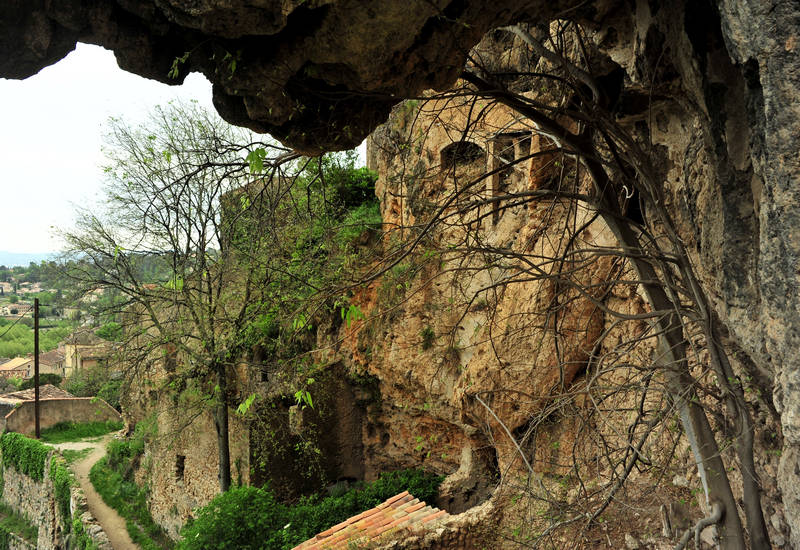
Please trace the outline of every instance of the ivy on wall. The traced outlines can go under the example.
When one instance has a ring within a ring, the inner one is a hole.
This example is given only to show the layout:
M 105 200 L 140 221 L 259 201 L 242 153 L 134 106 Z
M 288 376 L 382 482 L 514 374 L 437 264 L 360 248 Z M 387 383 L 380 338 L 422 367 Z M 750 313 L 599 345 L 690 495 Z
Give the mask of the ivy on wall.
M 6 432 L 0 439 L 0 447 L 2 451 L 3 467 L 12 467 L 22 474 L 26 475 L 36 481 L 42 481 L 44 476 L 45 462 L 51 449 L 38 441 L 13 432 Z
M 60 515 L 59 519 L 64 533 L 71 533 L 72 548 L 83 550 L 93 550 L 97 547 L 85 530 L 79 519 L 73 520 L 71 512 L 71 488 L 74 483 L 74 477 L 67 467 L 65 459 L 56 453 L 51 460 L 48 476 L 53 483 L 54 496 Z M 13 432 L 8 432 L 0 436 L 0 448 L 2 452 L 3 468 L 12 467 L 20 473 L 40 483 L 44 480 L 45 467 L 47 458 L 52 449 L 38 441 Z M 7 548 L 9 539 L 9 530 L 0 524 L 0 550 Z
M 53 483 L 56 502 L 60 510 L 63 523 L 64 531 L 69 532 L 71 526 L 70 493 L 70 489 L 73 483 L 73 478 L 71 473 L 67 468 L 63 458 L 54 456 L 51 462 L 49 476 Z

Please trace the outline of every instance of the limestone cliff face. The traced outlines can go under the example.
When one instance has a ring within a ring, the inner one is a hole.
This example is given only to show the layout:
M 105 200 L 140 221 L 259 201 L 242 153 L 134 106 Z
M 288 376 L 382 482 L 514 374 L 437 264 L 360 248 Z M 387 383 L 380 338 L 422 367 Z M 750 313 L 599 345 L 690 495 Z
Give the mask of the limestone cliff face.
M 228 120 L 271 132 L 306 151 L 350 146 L 385 118 L 395 99 L 449 84 L 458 74 L 468 51 L 489 28 L 517 21 L 544 23 L 556 14 L 572 18 L 588 29 L 586 47 L 605 61 L 618 79 L 618 116 L 652 142 L 669 208 L 714 308 L 726 328 L 725 345 L 754 373 L 758 387 L 773 396 L 783 438 L 779 479 L 788 525 L 800 523 L 800 497 L 795 473 L 800 465 L 800 292 L 800 187 L 796 137 L 800 114 L 796 93 L 800 80 L 798 49 L 800 9 L 794 2 L 738 0 L 712 2 L 540 2 L 536 1 L 383 3 L 380 7 L 360 2 L 265 2 L 256 7 L 242 2 L 6 2 L 0 10 L 0 75 L 20 79 L 63 57 L 79 39 L 113 48 L 123 68 L 164 81 L 175 60 L 192 51 L 178 70 L 200 70 L 215 82 L 215 103 Z M 456 406 L 442 416 L 454 424 Z M 791 542 L 800 545 L 796 529 Z M 398 374 L 396 384 L 407 383 Z
M 420 238 L 417 249 L 352 298 L 368 318 L 338 329 L 336 357 L 351 369 L 377 378 L 382 402 L 364 422 L 365 475 L 412 464 L 449 474 L 442 504 L 461 513 L 493 493 L 500 473 L 510 485 L 532 473 L 544 485 L 584 478 L 597 486 L 613 476 L 606 465 L 590 463 L 607 453 L 621 433 L 638 431 L 628 415 L 644 403 L 653 409 L 671 410 L 669 400 L 658 390 L 639 393 L 649 375 L 642 376 L 658 355 L 644 319 L 650 310 L 634 285 L 623 282 L 634 277 L 610 257 L 587 255 L 556 278 L 544 276 L 567 251 L 613 249 L 616 241 L 607 226 L 589 211 L 568 201 L 514 202 L 500 198 L 558 188 L 558 182 L 575 177 L 575 166 L 565 154 L 546 152 L 555 145 L 503 106 L 462 100 L 456 94 L 446 99 L 404 103 L 372 136 L 368 148 L 369 163 L 380 174 L 377 186 L 387 237 L 384 252 L 389 261 L 398 254 L 394 244 Z M 773 539 L 783 540 L 782 507 L 775 482 L 778 460 L 767 432 L 776 425 L 752 384 L 751 404 L 758 416 L 757 472 L 762 478 L 767 515 L 774 518 Z M 669 471 L 694 472 L 688 448 L 667 432 L 654 435 L 644 448 Z M 647 487 L 644 494 L 629 496 L 643 518 L 623 525 L 636 531 L 657 520 L 651 496 L 664 503 L 676 498 L 670 489 L 644 477 L 632 481 L 632 487 Z M 517 522 L 532 520 L 502 498 L 502 490 L 490 501 L 495 528 L 483 539 L 499 545 Z M 521 258 L 539 262 L 543 276 L 520 270 Z M 580 228 L 579 250 L 573 250 L 566 227 Z M 577 506 L 579 498 L 571 493 L 562 495 L 565 505 Z M 737 472 L 730 471 L 735 492 L 741 491 Z M 484 505 L 456 521 L 470 521 L 471 513 L 487 513 Z M 697 491 L 700 483 L 690 475 L 686 485 Z M 583 293 L 564 290 L 571 284 L 584 288 Z M 426 225 L 437 211 L 441 223 Z M 458 200 L 457 189 L 471 189 Z M 503 171 L 501 162 L 518 163 Z M 602 407 L 592 401 L 602 394 Z M 652 545 L 669 543 L 652 539 Z

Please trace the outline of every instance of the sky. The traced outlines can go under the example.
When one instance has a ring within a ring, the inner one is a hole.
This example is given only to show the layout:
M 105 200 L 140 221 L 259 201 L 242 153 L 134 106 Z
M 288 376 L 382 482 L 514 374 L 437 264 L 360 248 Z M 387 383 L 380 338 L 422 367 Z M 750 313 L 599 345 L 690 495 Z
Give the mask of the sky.
M 75 50 L 59 62 L 22 81 L 0 79 L 0 210 L 0 251 L 39 253 L 59 251 L 61 244 L 53 234 L 52 227 L 69 227 L 74 218 L 74 205 L 90 205 L 95 201 L 102 184 L 102 158 L 101 147 L 104 127 L 109 117 L 120 117 L 132 123 L 141 122 L 155 105 L 164 104 L 173 99 L 194 99 L 211 109 L 211 84 L 200 74 L 191 74 L 182 86 L 170 86 L 122 71 L 117 66 L 113 53 L 96 46 L 78 44 Z

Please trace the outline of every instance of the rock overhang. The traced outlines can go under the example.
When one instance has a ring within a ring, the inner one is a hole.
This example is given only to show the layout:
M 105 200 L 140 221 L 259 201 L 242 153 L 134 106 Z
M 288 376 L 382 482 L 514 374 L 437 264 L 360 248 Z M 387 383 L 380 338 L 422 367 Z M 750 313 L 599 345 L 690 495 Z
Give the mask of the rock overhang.
M 74 0 L 44 1 L 11 0 L 0 9 L 0 78 L 26 78 L 67 55 L 78 41 L 100 45 L 114 52 L 122 69 L 169 84 L 179 84 L 191 72 L 200 72 L 212 82 L 214 106 L 227 121 L 271 135 L 303 153 L 314 155 L 329 150 L 342 150 L 354 147 L 387 118 L 392 106 L 404 98 L 418 95 L 427 89 L 444 89 L 456 80 L 471 49 L 490 28 L 535 16 L 543 21 L 575 2 L 543 2 L 539 0 L 513 0 L 491 3 L 480 0 L 417 0 L 379 2 L 327 0 L 279 0 L 252 2 L 241 0 L 152 0 L 143 2 Z

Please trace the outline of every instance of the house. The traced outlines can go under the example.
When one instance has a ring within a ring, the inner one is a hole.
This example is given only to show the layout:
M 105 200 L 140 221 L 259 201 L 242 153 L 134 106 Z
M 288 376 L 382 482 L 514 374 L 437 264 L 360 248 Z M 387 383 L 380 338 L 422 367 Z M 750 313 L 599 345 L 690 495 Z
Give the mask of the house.
M 111 345 L 107 341 L 102 339 L 95 335 L 91 329 L 79 329 L 74 332 L 59 344 L 59 348 L 63 348 L 64 358 L 64 376 L 68 377 L 77 370 L 94 367 L 105 363 L 111 353 Z
M 55 350 L 39 354 L 39 374 L 56 374 L 63 377 L 64 375 L 65 356 L 63 352 L 58 350 Z M 0 376 L 4 368 L 13 369 L 14 373 L 8 376 L 27 378 L 33 378 L 35 367 L 33 354 L 25 357 L 18 357 L 0 365 Z
M 14 317 L 23 316 L 28 313 L 33 309 L 33 305 L 22 303 L 17 303 L 15 304 L 10 304 L 0 307 L 0 315 L 7 317 Z
M 28 357 L 16 357 L 0 365 L 0 378 L 23 378 L 27 377 L 28 367 L 28 362 L 32 359 Z
M 56 374 L 63 377 L 65 373 L 65 353 L 62 351 L 58 349 L 39 354 L 39 370 L 40 374 Z M 33 374 L 31 370 L 31 375 Z

